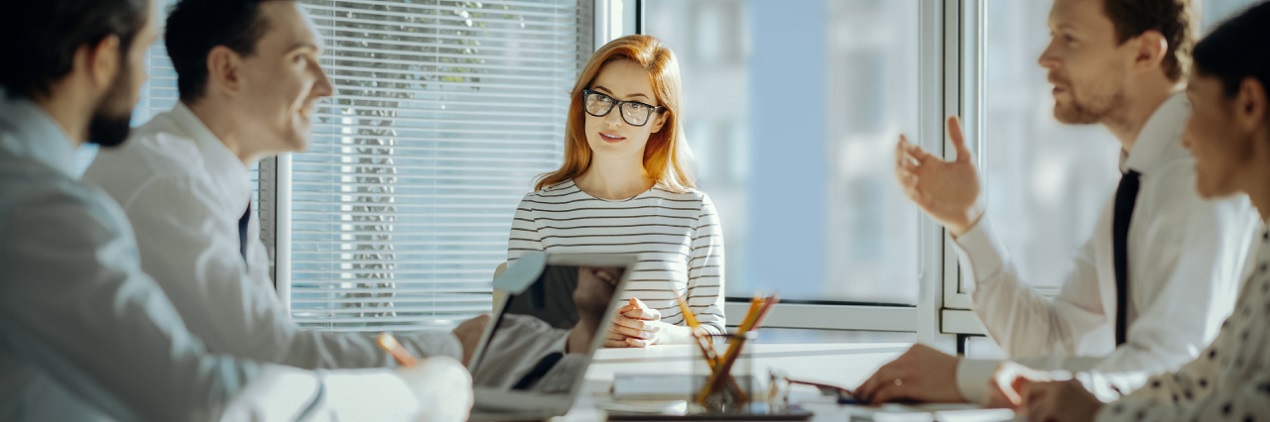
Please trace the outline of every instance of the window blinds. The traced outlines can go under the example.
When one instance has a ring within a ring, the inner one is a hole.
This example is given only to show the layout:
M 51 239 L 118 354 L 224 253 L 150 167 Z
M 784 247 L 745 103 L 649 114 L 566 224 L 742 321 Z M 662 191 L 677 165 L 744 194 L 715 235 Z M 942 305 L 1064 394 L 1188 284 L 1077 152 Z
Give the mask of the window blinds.
M 290 220 L 290 246 L 291 315 L 302 325 L 340 331 L 366 331 L 449 327 L 490 308 L 492 273 L 505 260 L 507 237 L 515 207 L 537 175 L 554 169 L 560 162 L 569 89 L 592 49 L 591 2 L 582 0 L 501 1 L 312 0 L 302 2 L 325 40 L 322 63 L 336 90 L 316 114 L 311 150 L 291 156 L 291 205 L 283 211 Z

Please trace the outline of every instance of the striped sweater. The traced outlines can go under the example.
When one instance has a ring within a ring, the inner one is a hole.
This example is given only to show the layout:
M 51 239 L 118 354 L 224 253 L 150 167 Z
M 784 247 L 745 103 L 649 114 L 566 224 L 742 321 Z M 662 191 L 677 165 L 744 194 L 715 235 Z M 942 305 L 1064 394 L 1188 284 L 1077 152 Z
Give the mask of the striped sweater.
M 657 186 L 634 197 L 622 200 L 604 200 L 585 193 L 570 180 L 527 194 L 517 208 L 509 237 L 508 264 L 512 263 L 526 251 L 545 251 L 551 253 L 609 253 L 638 254 L 638 259 L 621 300 L 635 297 L 661 312 L 664 322 L 683 326 L 684 318 L 675 301 L 675 296 L 686 296 L 689 305 L 703 326 L 716 333 L 724 332 L 724 259 L 722 230 L 713 204 L 705 193 L 691 189 L 683 193 L 675 193 Z

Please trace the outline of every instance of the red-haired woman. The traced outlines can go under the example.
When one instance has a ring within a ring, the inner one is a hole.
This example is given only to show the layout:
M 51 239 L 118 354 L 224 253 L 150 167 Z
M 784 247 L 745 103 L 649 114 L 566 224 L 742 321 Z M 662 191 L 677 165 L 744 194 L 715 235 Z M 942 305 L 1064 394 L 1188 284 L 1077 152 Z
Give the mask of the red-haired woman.
M 587 63 L 572 91 L 565 134 L 564 162 L 558 170 L 543 175 L 518 206 L 509 237 L 508 264 L 527 251 L 575 253 L 634 253 L 640 256 L 622 299 L 629 303 L 619 309 L 605 347 L 645 347 L 649 345 L 690 342 L 692 333 L 677 305 L 676 297 L 684 297 L 706 333 L 724 332 L 724 286 L 722 230 L 711 200 L 696 188 L 688 171 L 692 157 L 681 131 L 681 85 L 678 63 L 670 49 L 651 36 L 633 35 L 615 39 L 598 50 Z

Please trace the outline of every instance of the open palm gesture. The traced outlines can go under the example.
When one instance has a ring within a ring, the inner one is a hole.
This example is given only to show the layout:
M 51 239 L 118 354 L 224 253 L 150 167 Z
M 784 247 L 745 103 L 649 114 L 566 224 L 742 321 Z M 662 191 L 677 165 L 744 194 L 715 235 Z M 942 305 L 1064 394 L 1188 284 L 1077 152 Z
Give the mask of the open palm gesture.
M 951 116 L 947 121 L 947 128 L 956 153 L 953 161 L 946 161 L 909 142 L 905 136 L 901 135 L 897 147 L 896 177 L 908 198 L 939 223 L 947 228 L 953 236 L 959 236 L 973 227 L 983 212 L 979 201 L 980 187 L 976 168 L 973 163 L 957 118 Z

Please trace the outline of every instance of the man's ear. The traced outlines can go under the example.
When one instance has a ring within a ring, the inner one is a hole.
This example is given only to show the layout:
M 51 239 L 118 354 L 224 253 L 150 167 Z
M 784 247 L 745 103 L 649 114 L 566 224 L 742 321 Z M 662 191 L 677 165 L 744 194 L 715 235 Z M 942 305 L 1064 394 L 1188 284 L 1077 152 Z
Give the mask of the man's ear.
M 218 94 L 229 96 L 236 96 L 242 90 L 241 77 L 242 58 L 234 50 L 222 45 L 211 48 L 206 59 L 208 74 L 206 91 L 207 95 Z
M 76 61 L 82 60 L 84 61 L 76 66 L 82 66 L 87 72 L 94 86 L 102 89 L 102 92 L 109 91 L 122 68 L 121 69 L 123 59 L 120 55 L 120 38 L 116 35 L 110 35 L 105 37 L 95 45 L 86 45 L 80 48 Z
M 1246 131 L 1256 131 L 1261 126 L 1270 124 L 1270 109 L 1268 109 L 1265 85 L 1255 77 L 1245 77 L 1241 82 L 1233 102 L 1236 124 Z
M 1168 52 L 1169 45 L 1167 40 L 1160 32 L 1153 30 L 1148 30 L 1137 36 L 1134 40 L 1137 46 L 1133 61 L 1135 70 L 1148 71 L 1161 67 Z

